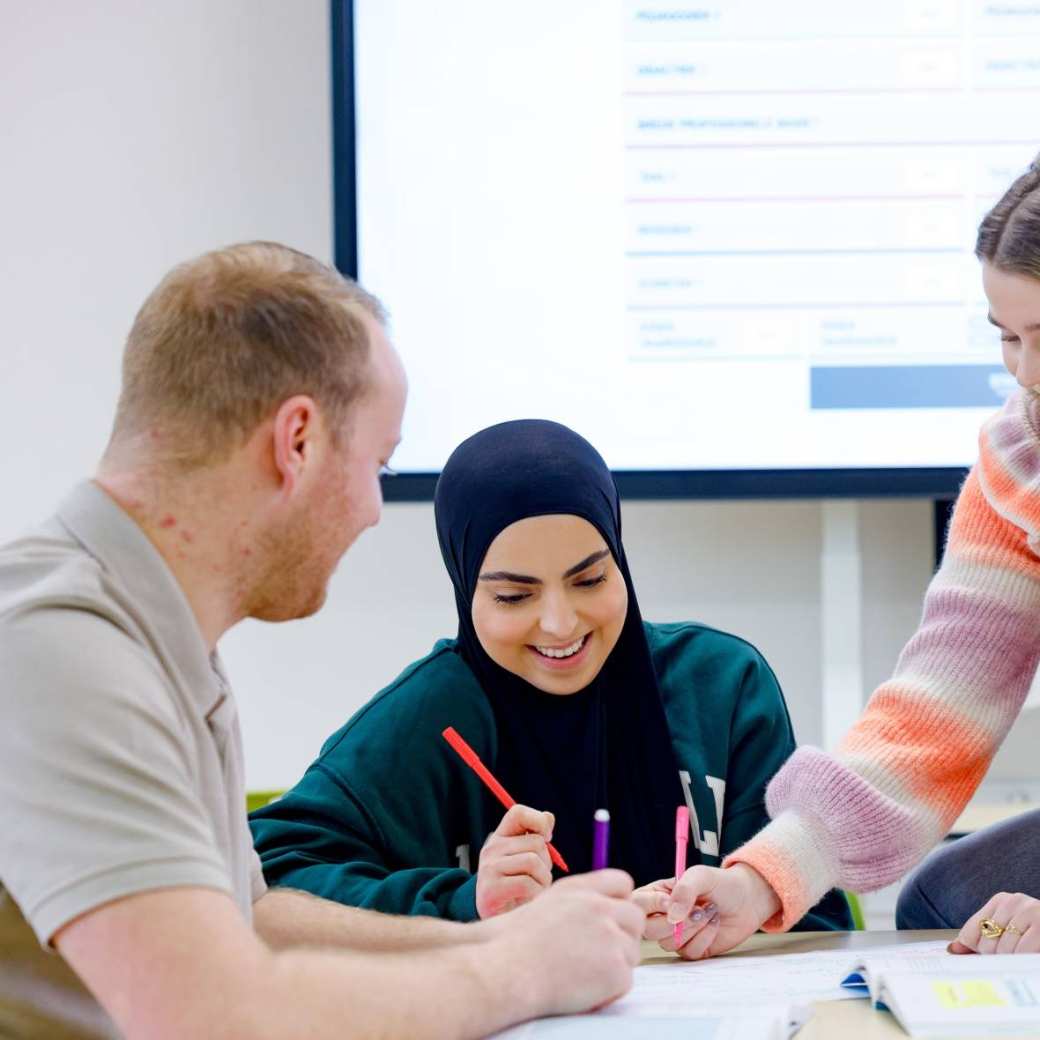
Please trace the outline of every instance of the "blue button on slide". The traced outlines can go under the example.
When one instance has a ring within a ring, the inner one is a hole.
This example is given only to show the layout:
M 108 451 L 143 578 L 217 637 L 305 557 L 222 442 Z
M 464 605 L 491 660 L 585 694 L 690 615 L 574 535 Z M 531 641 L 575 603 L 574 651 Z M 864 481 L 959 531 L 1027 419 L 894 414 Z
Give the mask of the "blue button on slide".
M 1001 365 L 898 365 L 894 366 L 831 366 L 811 368 L 811 409 L 885 409 L 995 407 L 1001 405 L 1015 386 L 1015 381 Z

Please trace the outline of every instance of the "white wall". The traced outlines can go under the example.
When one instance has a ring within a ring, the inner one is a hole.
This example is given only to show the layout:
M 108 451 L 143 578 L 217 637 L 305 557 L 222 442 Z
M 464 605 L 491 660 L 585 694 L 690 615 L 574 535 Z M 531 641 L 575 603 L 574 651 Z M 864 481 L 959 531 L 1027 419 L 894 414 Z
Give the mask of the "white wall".
M 0 0 L 0 296 L 3 300 L 0 405 L 5 501 L 0 526 L 5 537 L 20 523 L 47 512 L 63 488 L 89 471 L 105 443 L 117 390 L 121 344 L 140 302 L 170 265 L 209 248 L 245 238 L 275 238 L 325 257 L 330 253 L 330 163 L 327 6 L 323 1 L 223 0 L 153 4 L 124 0 L 51 0 L 40 4 Z
M 183 0 L 175 4 L 0 0 L 0 298 L 4 336 L 0 347 L 1 541 L 46 515 L 70 483 L 90 473 L 106 437 L 117 390 L 120 347 L 136 308 L 163 272 L 176 261 L 223 243 L 250 238 L 276 238 L 328 260 L 331 252 L 328 13 L 326 0 Z M 450 588 L 439 559 L 428 505 L 387 507 L 382 527 L 366 534 L 341 565 L 324 612 L 312 620 L 272 628 L 249 622 L 227 636 L 222 648 L 241 700 L 250 786 L 283 786 L 295 780 L 325 737 L 373 692 L 455 626 Z M 697 618 L 743 635 L 759 646 L 780 674 L 801 739 L 820 739 L 820 506 L 814 502 L 637 504 L 625 507 L 626 543 L 644 613 L 650 619 Z M 916 621 L 931 562 L 931 506 L 921 501 L 862 502 L 864 672 L 869 686 L 884 677 Z M 1035 775 L 1025 743 L 1005 768 L 1008 775 Z

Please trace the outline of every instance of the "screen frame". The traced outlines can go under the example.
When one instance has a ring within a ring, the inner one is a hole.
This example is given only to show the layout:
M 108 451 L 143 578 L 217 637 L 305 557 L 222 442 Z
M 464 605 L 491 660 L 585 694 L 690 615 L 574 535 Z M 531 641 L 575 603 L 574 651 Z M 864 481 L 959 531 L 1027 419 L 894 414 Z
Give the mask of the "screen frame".
M 618 470 L 613 473 L 621 496 L 630 499 L 745 499 L 919 497 L 948 500 L 956 495 L 968 472 L 966 467 L 933 467 L 700 470 Z M 332 115 L 332 160 L 334 264 L 338 270 L 354 280 L 358 275 L 354 0 L 330 0 Z M 383 478 L 384 498 L 388 501 L 432 501 L 438 473 L 409 471 Z

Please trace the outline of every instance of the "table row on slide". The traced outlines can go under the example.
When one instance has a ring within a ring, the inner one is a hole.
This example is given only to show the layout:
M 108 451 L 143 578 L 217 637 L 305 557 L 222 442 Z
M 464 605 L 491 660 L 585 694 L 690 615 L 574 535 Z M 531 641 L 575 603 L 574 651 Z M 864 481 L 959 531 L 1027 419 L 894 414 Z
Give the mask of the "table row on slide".
M 718 93 L 744 94 L 757 92 L 823 94 L 983 92 L 1040 87 L 1040 56 L 1037 52 L 1037 34 L 968 40 L 953 38 L 937 41 L 877 39 L 695 42 L 687 43 L 630 43 L 627 50 L 623 88 L 628 96 L 705 96 Z
M 900 37 L 923 38 L 996 35 L 1003 36 L 1040 32 L 1040 6 L 1025 0 L 998 2 L 991 0 L 876 0 L 869 4 L 834 3 L 829 0 L 791 0 L 780 5 L 773 0 L 744 0 L 738 4 L 719 0 L 697 3 L 684 2 L 654 3 L 643 0 L 624 0 L 622 20 L 625 37 L 632 40 L 780 40 L 810 37 L 832 39 L 872 37 Z

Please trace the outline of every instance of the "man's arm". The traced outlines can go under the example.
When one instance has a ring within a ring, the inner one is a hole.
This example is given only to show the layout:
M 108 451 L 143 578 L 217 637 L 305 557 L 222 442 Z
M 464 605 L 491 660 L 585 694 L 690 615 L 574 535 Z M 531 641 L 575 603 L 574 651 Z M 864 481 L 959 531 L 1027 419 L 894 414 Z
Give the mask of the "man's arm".
M 563 882 L 534 903 L 485 925 L 486 941 L 454 944 L 425 959 L 401 953 L 366 953 L 314 950 L 271 951 L 247 925 L 228 896 L 208 889 L 174 888 L 125 897 L 88 913 L 62 928 L 53 939 L 58 949 L 129 1039 L 169 1040 L 206 1035 L 257 1040 L 303 1036 L 316 1040 L 348 1037 L 475 1038 L 535 1015 L 584 1011 L 608 1002 L 627 990 L 638 955 L 643 914 L 628 900 L 632 882 L 618 871 L 603 871 Z
M 254 903 L 254 927 L 271 947 L 281 949 L 304 945 L 388 952 L 430 948 L 480 940 L 485 933 L 478 921 L 464 925 L 423 915 L 397 916 L 351 907 L 289 888 L 272 889 Z M 518 905 L 542 894 L 551 883 L 551 869 L 540 827 L 547 835 L 552 826 L 552 816 L 518 805 L 509 810 L 481 853 L 479 876 L 484 887 L 482 898 L 491 904 L 512 900 Z M 529 845 L 536 840 L 540 842 L 541 856 L 514 851 L 520 834 Z M 533 880 L 531 861 L 545 873 Z M 496 912 L 505 912 L 509 907 L 502 904 Z M 484 911 L 483 916 L 495 916 Z
M 388 915 L 380 912 L 345 906 L 307 893 L 285 888 L 270 890 L 253 904 L 255 930 L 274 951 L 304 946 L 333 948 L 372 952 L 399 952 L 436 948 L 487 939 L 487 931 L 480 922 L 462 924 L 429 917 Z

